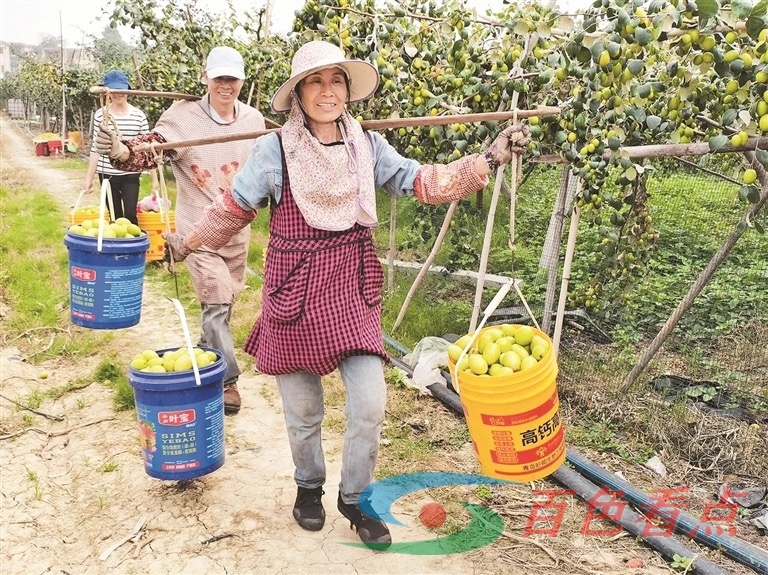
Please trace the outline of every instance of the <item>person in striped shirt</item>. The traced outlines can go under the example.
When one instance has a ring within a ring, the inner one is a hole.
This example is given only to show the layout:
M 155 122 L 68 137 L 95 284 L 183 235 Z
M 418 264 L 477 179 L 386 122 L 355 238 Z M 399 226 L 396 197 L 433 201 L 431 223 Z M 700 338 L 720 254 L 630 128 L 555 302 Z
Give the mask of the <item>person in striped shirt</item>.
M 83 189 L 88 193 L 92 193 L 94 177 L 98 174 L 99 184 L 103 183 L 104 179 L 109 179 L 112 203 L 114 210 L 114 219 L 124 217 L 137 224 L 137 208 L 141 172 L 125 171 L 113 167 L 108 156 L 99 153 L 96 149 L 98 127 L 104 121 L 104 110 L 100 107 L 94 114 L 90 159 Z M 138 108 L 128 103 L 127 94 L 110 94 L 109 114 L 113 117 L 123 137 L 129 139 L 149 132 L 148 120 L 144 112 Z M 130 89 L 130 84 L 125 73 L 119 70 L 111 70 L 105 74 L 102 85 L 111 89 Z M 156 169 L 149 169 L 152 185 L 152 190 L 155 194 L 159 189 L 157 173 Z

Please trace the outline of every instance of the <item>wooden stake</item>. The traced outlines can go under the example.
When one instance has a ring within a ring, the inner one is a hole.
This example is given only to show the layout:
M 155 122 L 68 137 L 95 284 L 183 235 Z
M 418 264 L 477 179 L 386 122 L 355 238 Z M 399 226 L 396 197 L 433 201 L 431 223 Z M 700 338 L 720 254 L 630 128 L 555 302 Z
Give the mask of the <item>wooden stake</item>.
M 135 73 L 141 90 L 146 90 L 146 88 L 142 77 L 140 71 L 136 55 L 134 52 L 132 55 L 132 59 Z
M 410 289 L 402 305 L 392 329 L 393 331 L 397 329 L 401 323 L 414 295 L 436 258 L 445 236 L 449 228 L 454 213 L 458 205 L 457 200 L 450 204 L 442 225 L 431 251 L 421 268 Z

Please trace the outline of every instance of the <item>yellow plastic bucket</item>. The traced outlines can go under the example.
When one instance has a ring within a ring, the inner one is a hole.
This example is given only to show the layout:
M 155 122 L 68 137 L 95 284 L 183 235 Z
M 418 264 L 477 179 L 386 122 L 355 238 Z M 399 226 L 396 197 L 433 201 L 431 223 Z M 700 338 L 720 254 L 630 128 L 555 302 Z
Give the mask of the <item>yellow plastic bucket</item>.
M 99 220 L 100 208 L 98 205 L 86 205 L 84 206 L 76 207 L 70 210 L 66 214 L 66 224 L 68 227 L 76 224 L 80 224 L 86 220 Z M 106 209 L 104 218 L 109 223 L 109 213 Z
M 175 233 L 175 210 L 170 210 L 162 214 L 158 212 L 141 212 L 137 213 L 137 218 L 139 227 L 147 232 L 150 239 L 150 246 L 147 252 L 147 261 L 158 261 L 163 259 L 164 255 L 164 245 L 165 241 L 160 234 L 167 232 L 166 222 L 164 218 L 167 218 L 170 224 L 170 230 Z
M 482 472 L 487 476 L 521 483 L 541 479 L 551 474 L 565 461 L 566 453 L 556 382 L 558 367 L 550 338 L 543 332 L 534 328 L 534 332 L 549 342 L 549 349 L 534 367 L 505 376 L 487 377 L 456 370 L 456 363 L 449 359 L 449 366 L 454 385 L 458 389 L 468 428 Z M 480 335 L 492 327 L 480 329 Z
M 73 144 L 80 150 L 83 146 L 83 140 L 82 133 L 78 131 L 70 131 L 67 135 L 68 141 Z

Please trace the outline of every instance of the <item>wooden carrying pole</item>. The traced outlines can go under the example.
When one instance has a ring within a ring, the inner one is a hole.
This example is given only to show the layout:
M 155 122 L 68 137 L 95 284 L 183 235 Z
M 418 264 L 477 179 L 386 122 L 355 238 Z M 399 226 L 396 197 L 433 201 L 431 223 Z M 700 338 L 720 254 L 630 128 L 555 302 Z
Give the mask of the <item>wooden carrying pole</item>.
M 91 93 L 99 95 L 107 95 L 108 93 L 121 94 L 125 94 L 130 96 L 163 98 L 196 101 L 201 99 L 201 96 L 172 92 L 120 89 L 108 89 L 102 86 L 94 86 L 89 89 Z M 279 128 L 280 124 L 265 117 L 265 124 L 271 128 Z M 155 149 L 165 149 L 156 146 Z M 250 105 L 250 94 L 249 97 L 249 103 L 246 105 Z M 253 92 L 253 85 L 250 91 Z M 238 138 L 241 139 L 249 139 L 247 138 Z
M 403 127 L 445 125 L 455 123 L 473 123 L 489 121 L 502 121 L 512 119 L 516 114 L 517 119 L 534 117 L 553 116 L 560 114 L 560 107 L 540 107 L 529 110 L 515 110 L 503 112 L 498 112 L 403 118 L 393 118 L 378 120 L 366 120 L 361 122 L 363 129 L 376 131 Z M 254 139 L 277 131 L 277 128 L 258 131 L 238 133 L 226 135 L 157 144 L 152 147 L 156 150 L 175 149 L 247 139 Z M 151 148 L 150 144 L 139 144 L 132 149 L 138 152 L 147 151 Z
M 201 96 L 172 92 L 153 91 L 126 89 L 111 89 L 101 86 L 94 86 L 89 89 L 90 93 L 97 95 L 105 95 L 109 93 L 116 94 L 125 94 L 129 96 L 154 97 L 196 101 L 201 99 Z

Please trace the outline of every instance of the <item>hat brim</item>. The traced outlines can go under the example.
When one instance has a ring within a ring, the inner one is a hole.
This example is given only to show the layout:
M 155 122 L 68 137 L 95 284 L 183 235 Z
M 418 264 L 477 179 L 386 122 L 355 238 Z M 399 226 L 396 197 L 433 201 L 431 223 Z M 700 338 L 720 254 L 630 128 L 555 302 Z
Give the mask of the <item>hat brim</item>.
M 221 66 L 219 67 L 214 67 L 205 71 L 208 79 L 212 79 L 227 76 L 236 78 L 243 81 L 245 77 L 244 71 L 235 67 Z M 206 84 L 205 76 L 201 76 L 201 83 Z
M 338 67 L 345 71 L 350 81 L 350 87 L 349 102 L 357 102 L 365 100 L 374 94 L 379 84 L 379 74 L 377 69 L 369 63 L 361 60 L 345 60 L 347 61 L 320 64 L 297 75 L 284 82 L 274 95 L 271 102 L 272 109 L 277 112 L 285 112 L 291 109 L 290 94 L 298 83 L 305 77 L 323 69 Z
M 130 89 L 130 85 L 128 83 L 120 82 L 112 82 L 114 83 L 104 84 L 104 87 L 111 89 L 122 90 Z

